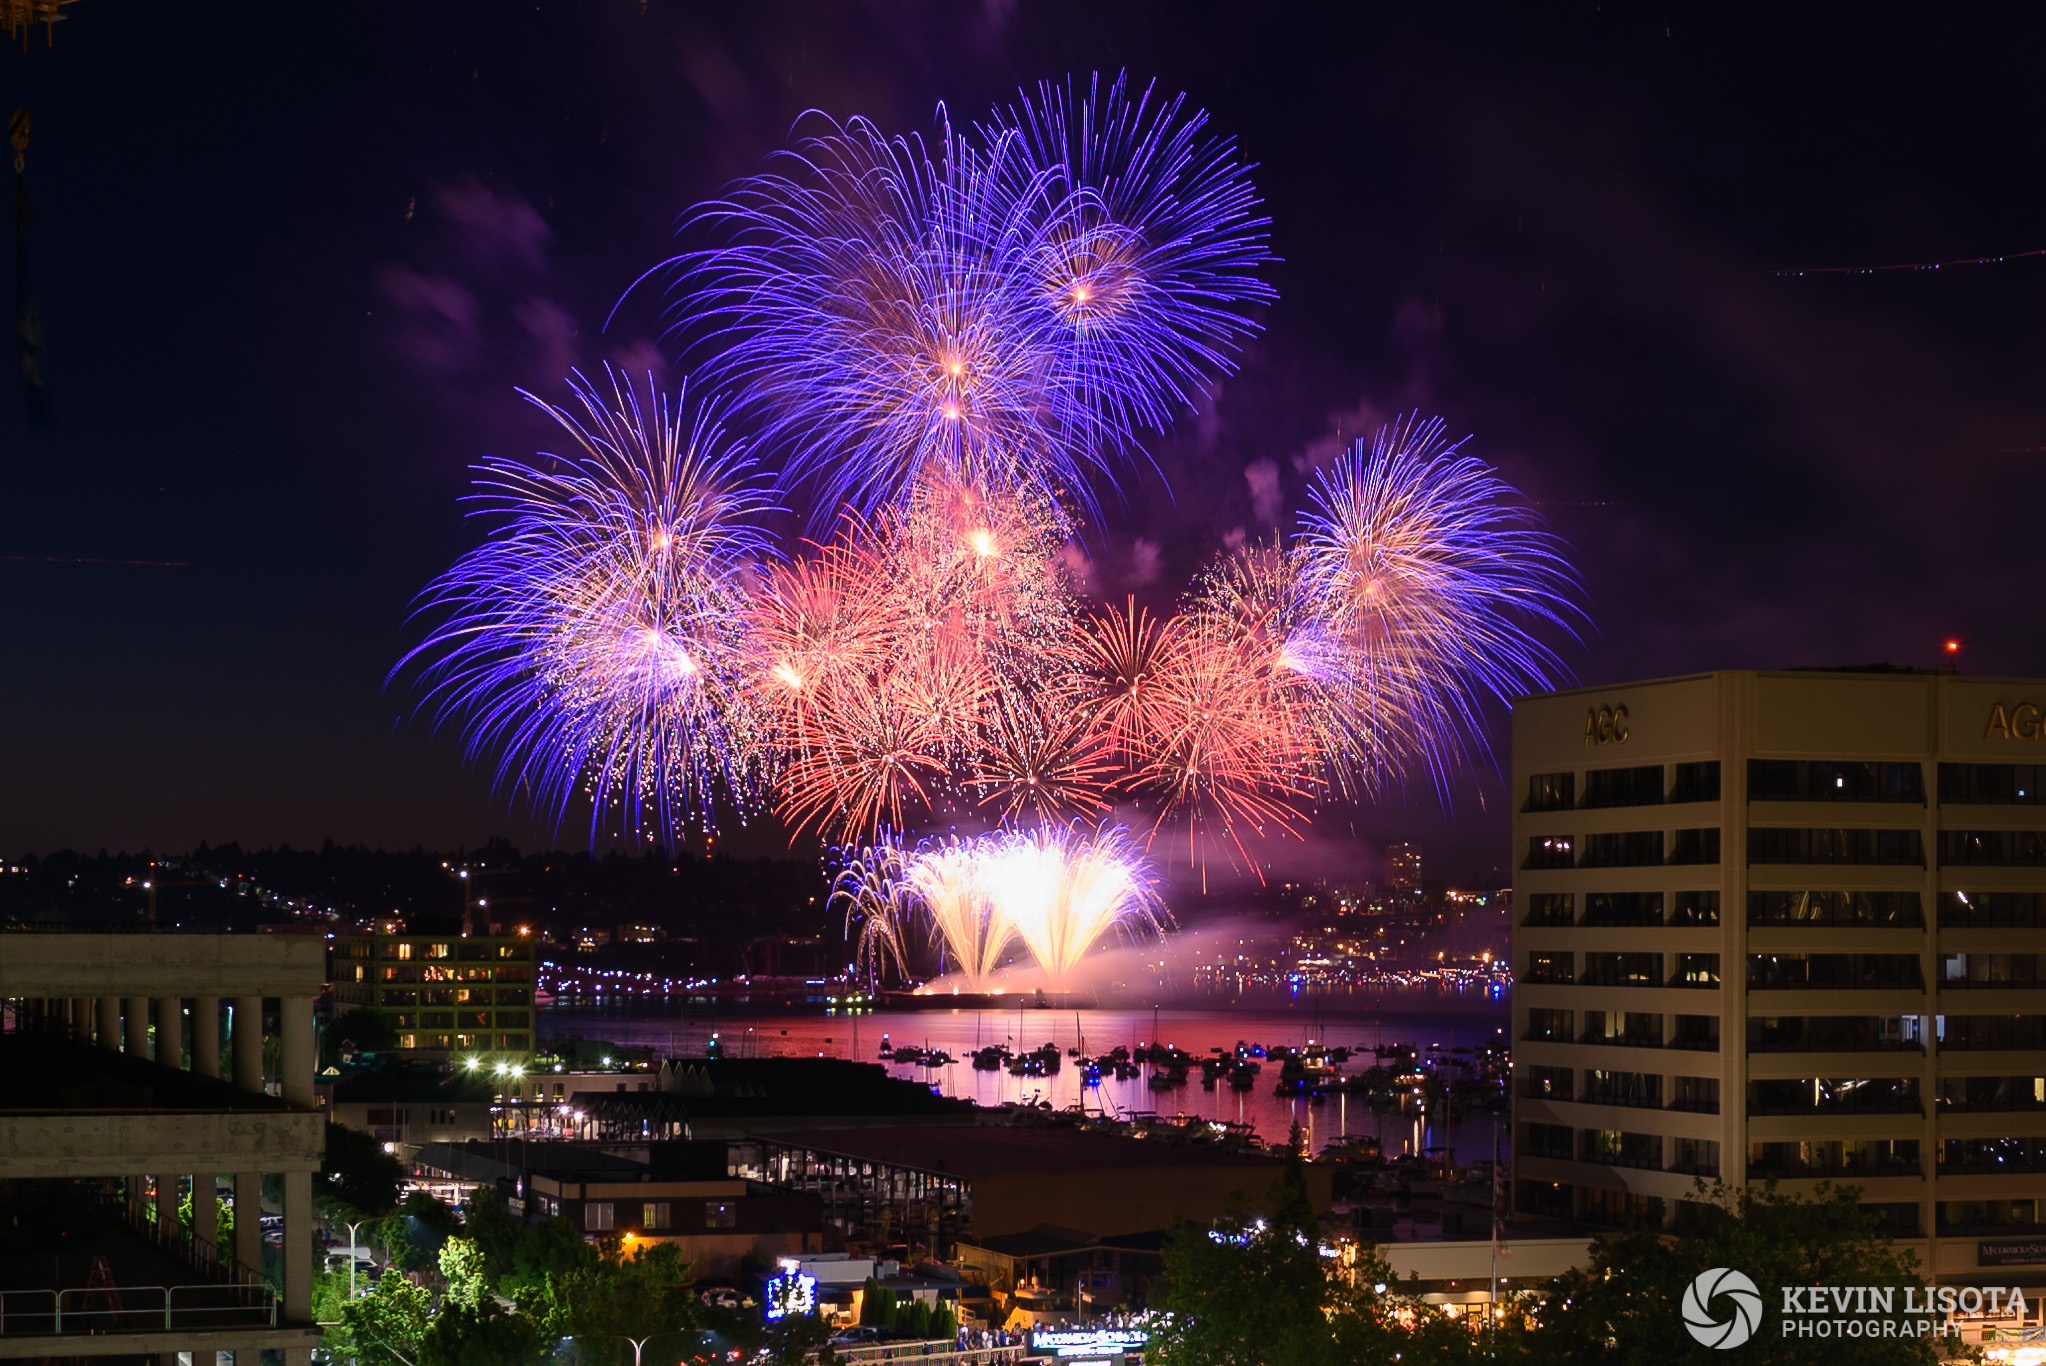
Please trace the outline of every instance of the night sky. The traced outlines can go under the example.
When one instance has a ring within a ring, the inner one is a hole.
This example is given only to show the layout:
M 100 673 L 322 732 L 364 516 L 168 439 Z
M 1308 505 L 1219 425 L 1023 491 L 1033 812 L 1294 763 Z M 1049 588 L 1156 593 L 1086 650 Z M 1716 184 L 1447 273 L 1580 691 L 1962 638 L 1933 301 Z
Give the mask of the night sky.
M 1970 674 L 2042 674 L 2040 471 L 2046 459 L 2046 256 L 1923 272 L 1779 278 L 1774 269 L 1925 262 L 2046 247 L 2046 19 L 2035 9 L 1892 12 L 1589 4 L 1505 8 L 991 3 L 688 5 L 659 0 L 371 4 L 80 0 L 55 37 L 10 60 L 11 104 L 30 107 L 28 281 L 46 327 L 49 416 L 35 422 L 11 361 L 0 400 L 0 853 L 278 842 L 457 846 L 503 832 L 529 848 L 552 836 L 491 791 L 384 677 L 407 645 L 411 596 L 482 533 L 458 505 L 473 461 L 552 444 L 514 386 L 557 397 L 570 366 L 665 367 L 659 289 L 638 291 L 602 326 L 631 281 L 673 252 L 677 215 L 759 165 L 807 108 L 928 132 L 940 101 L 965 123 L 1022 84 L 1102 69 L 1186 92 L 1241 144 L 1271 214 L 1278 300 L 1238 374 L 1158 442 L 1091 550 L 1100 592 L 1166 604 L 1231 530 L 1270 517 L 1245 469 L 1271 461 L 1288 518 L 1316 461 L 1398 412 L 1439 413 L 1542 508 L 1573 548 L 1596 629 L 1564 653 L 1583 682 L 1791 664 L 1931 663 L 1951 635 Z M 1433 873 L 1481 879 L 1504 857 L 1503 794 L 1491 773 L 1440 808 L 1431 792 L 1322 817 L 1300 866 L 1356 866 L 1383 838 L 1425 838 Z

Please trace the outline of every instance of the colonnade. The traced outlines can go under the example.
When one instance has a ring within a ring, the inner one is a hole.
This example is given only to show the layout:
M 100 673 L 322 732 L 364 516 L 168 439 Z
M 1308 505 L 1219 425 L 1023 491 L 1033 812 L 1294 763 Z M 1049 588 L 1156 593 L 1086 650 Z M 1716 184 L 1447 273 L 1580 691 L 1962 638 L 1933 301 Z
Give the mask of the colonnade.
M 278 997 L 278 1075 L 265 1077 L 265 998 L 252 996 L 146 997 L 103 996 L 32 999 L 21 1005 L 48 1032 L 164 1067 L 228 1081 L 241 1093 L 275 1096 L 292 1108 L 314 1109 L 316 1069 L 312 997 Z M 218 1247 L 217 1173 L 135 1173 L 127 1178 L 131 1216 L 141 1220 L 144 1194 L 155 1177 L 155 1227 L 166 1232 L 177 1227 L 181 1190 L 192 1190 L 192 1236 L 219 1260 L 257 1278 L 262 1268 L 262 1172 L 233 1172 L 234 1248 Z M 310 1322 L 313 1267 L 312 1172 L 283 1172 L 283 1290 L 279 1317 L 293 1323 Z M 222 1045 L 225 1038 L 232 1076 L 222 1076 Z

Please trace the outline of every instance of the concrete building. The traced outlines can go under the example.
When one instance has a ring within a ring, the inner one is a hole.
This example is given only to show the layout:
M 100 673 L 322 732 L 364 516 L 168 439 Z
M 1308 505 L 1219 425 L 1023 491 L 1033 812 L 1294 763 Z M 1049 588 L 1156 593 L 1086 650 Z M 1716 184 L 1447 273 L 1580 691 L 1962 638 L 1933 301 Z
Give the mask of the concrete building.
M 1520 701 L 1514 714 L 1516 1208 L 1592 1221 L 1673 1216 L 1699 1175 L 1737 1183 L 1773 1177 L 1798 1192 L 1829 1178 L 1859 1186 L 1891 1236 L 1915 1247 L 1940 1281 L 2046 1282 L 2046 894 L 2046 681 L 1977 679 L 1895 670 L 1713 674 L 1547 694 Z
M 536 959 L 534 940 L 525 935 L 381 934 L 338 936 L 330 944 L 330 971 L 336 1016 L 355 1009 L 374 1011 L 397 1040 L 397 1051 L 409 1054 L 488 1053 L 527 1054 L 535 1044 L 534 989 Z
M 287 1366 L 306 1366 L 319 1336 L 310 1314 L 313 1270 L 312 1182 L 323 1155 L 325 1118 L 315 1103 L 313 1005 L 324 978 L 321 940 L 281 935 L 18 933 L 0 934 L 0 992 L 9 1025 L 0 1042 L 0 1237 L 0 1359 L 191 1354 L 210 1365 L 221 1351 L 250 1363 L 264 1350 L 281 1350 Z M 264 1256 L 261 1189 L 266 1172 L 282 1176 L 281 1297 L 259 1280 Z M 231 1177 L 236 1211 L 233 1247 L 220 1245 L 213 1195 L 222 1176 Z M 265 1076 L 265 1019 L 275 1001 L 277 1075 Z M 178 1208 L 183 1191 L 194 1190 L 192 1229 L 181 1229 Z

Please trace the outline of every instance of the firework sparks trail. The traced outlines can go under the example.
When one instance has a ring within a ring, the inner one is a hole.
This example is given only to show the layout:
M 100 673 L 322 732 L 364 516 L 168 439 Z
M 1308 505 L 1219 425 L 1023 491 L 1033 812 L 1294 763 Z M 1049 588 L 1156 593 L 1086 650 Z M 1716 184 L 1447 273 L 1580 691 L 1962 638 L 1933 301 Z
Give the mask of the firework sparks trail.
M 558 819 L 578 792 L 592 799 L 592 837 L 607 811 L 616 811 L 632 832 L 657 830 L 669 839 L 686 822 L 712 828 L 719 803 L 744 811 L 757 804 L 752 721 L 744 702 L 743 630 L 749 578 L 774 549 L 755 527 L 769 505 L 746 452 L 726 440 L 716 414 L 662 394 L 649 379 L 646 399 L 607 366 L 608 392 L 576 374 L 572 409 L 525 395 L 572 436 L 577 453 L 533 463 L 493 459 L 478 470 L 477 514 L 500 520 L 490 536 L 424 590 L 417 611 L 438 621 L 397 669 L 421 662 L 419 681 L 438 722 L 458 722 L 470 754 L 498 750 L 497 785 L 523 788 Z
M 1543 531 L 1489 467 L 1442 439 L 1442 419 L 1408 420 L 1383 428 L 1368 447 L 1360 440 L 1337 466 L 1317 477 L 1294 549 L 1302 611 L 1320 645 L 1318 681 L 1327 709 L 1328 762 L 1340 781 L 1374 792 L 1388 775 L 1416 763 L 1443 787 L 1458 767 L 1487 753 L 1481 704 L 1551 687 L 1568 672 L 1557 655 L 1531 628 L 1556 627 L 1568 635 L 1579 616 L 1577 583 L 1557 539 Z
M 1055 988 L 1065 988 L 1093 946 L 1112 931 L 1156 931 L 1163 925 L 1163 905 L 1147 876 L 1141 856 L 1123 826 L 1091 831 L 1041 826 L 1031 831 L 1005 830 L 988 837 L 981 850 L 979 876 L 996 913 L 1011 926 Z
M 904 967 L 908 923 L 918 917 L 970 991 L 981 991 L 1019 941 L 1055 987 L 1067 986 L 1087 955 L 1106 935 L 1158 933 L 1169 921 L 1148 866 L 1126 828 L 1045 825 L 1032 830 L 1002 829 L 975 837 L 948 836 L 906 849 L 891 833 L 851 855 L 834 883 L 834 899 L 846 905 L 849 930 L 857 921 L 861 963 L 873 972 L 890 961 Z

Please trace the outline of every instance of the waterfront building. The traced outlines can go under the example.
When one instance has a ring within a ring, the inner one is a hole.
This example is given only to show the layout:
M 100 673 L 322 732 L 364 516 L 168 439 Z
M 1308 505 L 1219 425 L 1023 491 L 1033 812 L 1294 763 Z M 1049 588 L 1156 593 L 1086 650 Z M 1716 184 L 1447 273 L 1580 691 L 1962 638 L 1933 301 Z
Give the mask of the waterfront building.
M 249 1361 L 278 1350 L 287 1366 L 308 1366 L 319 1335 L 312 1319 L 313 1179 L 323 1160 L 326 1121 L 316 1101 L 313 1004 L 323 982 L 323 943 L 307 935 L 16 933 L 0 934 L 0 992 L 9 1026 L 0 1038 L 0 1214 L 0 1358 L 214 1359 L 218 1351 Z M 233 1239 L 221 1238 L 215 1196 L 225 1179 L 233 1191 Z M 281 1177 L 281 1220 L 261 1218 L 264 1175 Z M 267 1224 L 275 1233 L 281 1296 L 263 1280 Z M 189 1226 L 179 1214 L 186 1195 L 192 1196 Z M 266 1076 L 266 1053 L 279 1069 Z
M 483 936 L 454 934 L 376 933 L 338 936 L 330 941 L 329 975 L 336 1015 L 359 1009 L 374 1012 L 395 1038 L 398 1053 L 412 1055 L 444 1055 L 454 1053 L 530 1053 L 535 1044 L 534 993 L 536 954 L 534 941 L 527 935 Z
M 1913 1243 L 1938 1279 L 2035 1285 L 2046 1273 L 2046 957 L 2046 681 L 1979 679 L 1892 669 L 1720 673 L 1544 694 L 1517 703 L 1513 722 L 1515 1199 L 1518 1210 L 1595 1222 L 1674 1217 L 1701 1175 L 1809 1192 L 1823 1179 L 1857 1185 L 1891 1237 Z

